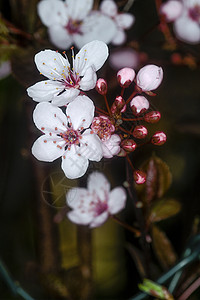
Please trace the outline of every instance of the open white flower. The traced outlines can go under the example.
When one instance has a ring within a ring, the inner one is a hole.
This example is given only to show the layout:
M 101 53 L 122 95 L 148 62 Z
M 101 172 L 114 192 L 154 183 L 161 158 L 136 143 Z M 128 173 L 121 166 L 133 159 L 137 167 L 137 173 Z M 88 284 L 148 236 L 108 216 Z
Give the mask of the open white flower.
M 116 23 L 117 31 L 113 38 L 111 42 L 115 45 L 119 45 L 123 44 L 126 40 L 126 35 L 124 30 L 127 29 L 129 29 L 133 24 L 135 20 L 135 18 L 132 14 L 128 13 L 118 13 L 118 8 L 116 3 L 112 0 L 103 0 L 100 6 L 100 10 L 106 15 L 113 19 L 114 22 Z
M 86 91 L 94 88 L 97 80 L 96 71 L 100 69 L 108 57 L 108 46 L 103 42 L 95 40 L 87 44 L 77 53 L 76 58 L 72 54 L 73 64 L 71 68 L 68 59 L 56 51 L 46 50 L 40 52 L 35 55 L 35 62 L 40 73 L 47 77 L 49 80 L 40 81 L 27 89 L 28 95 L 34 99 L 32 100 L 39 102 L 48 101 L 52 101 L 52 104 L 58 106 L 63 106 L 75 99 L 79 94 L 81 90 Z
M 183 6 L 182 13 L 180 17 L 175 20 L 174 25 L 174 30 L 177 37 L 179 39 L 187 43 L 192 44 L 196 44 L 200 42 L 200 0 L 182 0 Z
M 54 44 L 61 49 L 67 49 L 74 43 L 79 49 L 85 44 L 97 38 L 98 36 L 98 39 L 107 43 L 111 41 L 114 36 L 116 32 L 116 25 L 111 18 L 97 11 L 91 11 L 93 4 L 93 0 L 64 0 L 66 1 L 58 0 L 43 0 L 38 3 L 38 13 L 43 24 L 47 26 L 51 41 Z
M 37 128 L 41 130 L 44 134 L 35 141 L 32 148 L 32 153 L 37 159 L 42 161 L 51 162 L 62 156 L 62 164 L 61 166 L 66 176 L 71 179 L 77 178 L 83 176 L 88 168 L 89 160 L 96 161 L 100 161 L 102 157 L 102 149 L 101 142 L 97 135 L 90 129 L 87 129 L 90 125 L 94 116 L 94 104 L 88 97 L 83 95 L 84 96 L 79 96 L 71 103 L 66 107 L 66 116 L 61 109 L 47 102 L 39 103 L 36 107 L 33 113 L 33 119 Z
M 88 177 L 87 188 L 74 188 L 69 191 L 66 198 L 68 205 L 73 209 L 67 215 L 69 219 L 73 222 L 77 224 L 84 225 L 89 225 L 90 228 L 97 227 L 101 225 L 106 221 L 109 216 L 117 213 L 122 210 L 125 206 L 126 202 L 126 193 L 123 187 L 117 187 L 110 191 L 110 184 L 106 178 L 102 173 L 94 172 Z

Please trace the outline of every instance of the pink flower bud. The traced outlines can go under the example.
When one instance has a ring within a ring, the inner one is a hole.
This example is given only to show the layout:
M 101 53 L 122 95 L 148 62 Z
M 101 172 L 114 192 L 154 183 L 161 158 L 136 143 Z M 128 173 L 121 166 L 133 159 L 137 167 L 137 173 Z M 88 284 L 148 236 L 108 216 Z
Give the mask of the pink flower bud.
M 117 74 L 117 79 L 121 87 L 127 88 L 133 81 L 135 77 L 135 71 L 131 68 L 124 68 L 120 70 L 119 70 Z
M 134 114 L 137 115 L 142 113 L 146 111 L 149 107 L 149 101 L 143 96 L 137 96 L 133 98 L 130 103 L 131 108 Z
M 98 93 L 102 95 L 106 95 L 107 93 L 107 84 L 106 80 L 102 79 L 104 78 L 99 78 L 96 83 L 96 89 Z
M 160 120 L 161 116 L 160 112 L 158 111 L 152 111 L 148 113 L 144 116 L 144 120 L 149 123 L 153 123 L 151 124 L 158 122 Z
M 171 22 L 176 20 L 182 13 L 183 8 L 183 4 L 179 1 L 173 0 L 171 0 L 164 3 L 160 6 L 160 14 L 164 15 L 166 19 L 167 22 Z
M 136 170 L 133 175 L 134 180 L 136 183 L 137 184 L 144 184 L 146 181 L 146 175 L 143 171 L 139 170 Z
M 136 77 L 136 82 L 138 87 L 139 86 L 142 90 L 143 91 L 150 91 L 155 89 L 161 84 L 163 77 L 163 72 L 162 68 L 155 65 L 147 65 L 142 68 L 139 71 Z
M 121 146 L 125 151 L 129 152 L 133 152 L 136 148 L 137 145 L 134 140 L 130 139 L 124 139 L 121 144 Z
M 153 135 L 151 139 L 151 143 L 155 145 L 159 145 L 159 146 L 164 144 L 165 143 L 167 138 L 164 132 L 159 131 L 157 132 Z
M 142 125 L 139 125 L 135 127 L 133 131 L 133 135 L 135 138 L 142 139 L 146 137 L 148 133 L 147 128 Z
M 111 111 L 113 114 L 118 113 L 124 112 L 126 109 L 126 104 L 124 99 L 120 96 L 116 97 L 116 98 L 111 107 Z

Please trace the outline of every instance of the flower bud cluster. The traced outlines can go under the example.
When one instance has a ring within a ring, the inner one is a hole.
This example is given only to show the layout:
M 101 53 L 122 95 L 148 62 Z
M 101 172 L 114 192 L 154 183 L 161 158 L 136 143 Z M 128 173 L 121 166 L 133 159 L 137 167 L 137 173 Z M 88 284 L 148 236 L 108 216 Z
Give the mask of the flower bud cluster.
M 156 110 L 152 110 L 150 103 L 147 97 L 156 95 L 151 91 L 156 89 L 161 84 L 163 77 L 163 72 L 162 68 L 155 65 L 146 65 L 136 74 L 132 68 L 123 68 L 117 72 L 117 80 L 122 89 L 120 95 L 116 97 L 107 113 L 103 118 L 100 114 L 98 118 L 94 118 L 92 126 L 93 131 L 98 134 L 98 135 L 104 144 L 109 142 L 109 145 L 103 157 L 112 157 L 113 155 L 117 155 L 121 157 L 126 157 L 130 163 L 128 156 L 132 154 L 138 147 L 149 143 L 160 146 L 166 142 L 166 136 L 164 132 L 160 131 L 156 131 L 152 136 L 148 137 L 148 128 L 151 124 L 155 124 L 160 120 L 161 116 L 160 112 Z M 107 82 L 103 79 L 100 78 L 97 82 L 96 89 L 101 95 L 103 95 L 108 107 L 107 94 Z M 133 177 L 136 184 L 143 184 L 146 180 L 146 174 L 142 171 L 136 169 L 135 170 L 131 162 L 131 166 L 133 170 Z M 124 96 L 127 89 L 133 85 L 135 86 L 134 90 L 128 98 L 127 101 Z M 111 147 L 111 139 L 113 139 L 113 147 Z M 114 139 L 114 135 L 118 137 L 118 139 Z M 115 148 L 115 151 L 114 151 L 110 148 Z

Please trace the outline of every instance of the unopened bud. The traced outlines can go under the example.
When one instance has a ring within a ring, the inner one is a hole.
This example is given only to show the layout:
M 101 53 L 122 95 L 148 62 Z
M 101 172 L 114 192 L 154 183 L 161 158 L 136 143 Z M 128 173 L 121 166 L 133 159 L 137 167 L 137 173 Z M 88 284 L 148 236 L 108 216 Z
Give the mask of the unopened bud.
M 111 111 L 113 114 L 116 113 L 120 113 L 125 111 L 126 109 L 126 104 L 124 99 L 120 96 L 116 97 L 116 98 L 111 107 Z
M 164 144 L 165 143 L 167 138 L 164 132 L 159 131 L 157 132 L 153 135 L 151 139 L 151 143 L 155 145 L 159 145 L 159 146 Z
M 121 87 L 127 88 L 133 81 L 135 77 L 135 71 L 131 68 L 125 67 L 127 68 L 124 68 L 118 71 L 117 75 L 117 79 Z
M 133 133 L 132 133 L 135 138 L 142 139 L 146 137 L 148 133 L 147 128 L 142 125 L 139 125 L 135 127 L 133 131 Z
M 121 144 L 121 146 L 125 151 L 129 152 L 133 152 L 136 148 L 137 145 L 134 140 L 130 139 L 124 139 Z
M 133 98 L 130 103 L 131 108 L 133 113 L 136 115 L 140 114 L 146 111 L 149 107 L 149 101 L 143 96 L 137 96 Z
M 152 111 L 148 113 L 144 116 L 144 120 L 149 123 L 153 123 L 151 124 L 158 122 L 160 120 L 161 116 L 160 112 L 158 111 Z
M 107 93 L 107 84 L 106 80 L 102 79 L 104 78 L 99 78 L 96 83 L 96 89 L 98 93 L 102 95 L 106 95 Z
M 162 68 L 155 65 L 147 65 L 140 69 L 137 75 L 136 80 L 137 86 L 139 86 L 142 90 L 143 91 L 150 91 L 155 89 L 161 84 L 163 77 L 163 72 Z
M 137 183 L 135 184 L 144 184 L 146 181 L 146 175 L 143 171 L 139 170 L 135 170 L 137 171 L 134 171 L 133 177 L 135 182 Z
M 166 21 L 169 22 L 175 21 L 182 13 L 183 8 L 183 4 L 179 1 L 173 0 L 171 0 L 164 3 L 160 6 L 160 13 L 165 16 Z

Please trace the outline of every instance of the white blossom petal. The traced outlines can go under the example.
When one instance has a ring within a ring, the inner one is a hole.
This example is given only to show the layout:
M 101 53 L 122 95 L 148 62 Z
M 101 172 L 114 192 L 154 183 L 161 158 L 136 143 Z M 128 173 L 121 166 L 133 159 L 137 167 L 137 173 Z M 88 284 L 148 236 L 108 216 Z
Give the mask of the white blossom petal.
M 91 200 L 92 202 L 92 197 L 91 195 L 86 188 L 82 188 L 76 187 L 71 189 L 70 189 L 66 196 L 66 200 L 69 207 L 73 209 L 78 209 L 79 206 L 81 202 L 87 198 L 89 203 Z
M 44 132 L 58 134 L 66 130 L 67 118 L 60 108 L 56 107 L 51 104 L 47 102 L 40 102 L 36 107 L 33 113 L 33 119 L 35 124 L 37 128 Z
M 67 178 L 72 179 L 78 178 L 84 175 L 88 167 L 89 161 L 82 156 L 79 156 L 74 145 L 72 145 L 70 150 L 67 150 L 62 158 L 62 164 L 61 166 Z
M 175 33 L 179 39 L 187 43 L 196 44 L 200 42 L 200 27 L 198 23 L 193 21 L 187 17 L 179 17 L 174 23 L 174 27 Z
M 118 29 L 116 33 L 114 38 L 112 40 L 112 44 L 115 45 L 119 45 L 123 44 L 126 40 L 126 35 L 123 29 Z
M 100 7 L 101 12 L 105 14 L 110 17 L 112 17 L 116 16 L 118 12 L 118 8 L 116 4 L 113 0 L 105 0 L 101 2 Z
M 63 85 L 62 83 L 57 81 L 45 80 L 46 81 L 41 81 L 28 88 L 27 91 L 28 95 L 35 101 L 37 102 L 50 101 L 58 94 L 63 90 Z
M 97 78 L 97 77 L 96 73 L 92 67 L 89 67 L 86 71 L 83 77 L 80 82 L 80 89 L 84 91 L 87 91 L 94 88 L 96 84 Z
M 32 153 L 38 160 L 42 161 L 51 162 L 60 157 L 64 154 L 65 150 L 64 145 L 63 147 L 63 142 L 62 138 L 56 137 L 58 138 L 49 137 L 47 134 L 40 136 L 34 143 L 32 147 Z M 54 142 L 56 139 L 56 145 Z
M 64 106 L 71 102 L 72 101 L 79 95 L 80 91 L 79 89 L 75 88 L 67 88 L 69 89 L 65 89 L 65 91 L 59 95 L 57 95 L 53 98 L 52 103 L 53 105 L 58 106 Z
M 107 211 L 104 212 L 98 216 L 93 219 L 90 223 L 89 227 L 92 228 L 98 227 L 102 225 L 108 218 L 109 215 Z
M 108 195 L 110 191 L 110 184 L 106 177 L 101 173 L 96 171 L 96 172 L 91 173 L 88 178 L 87 183 L 87 189 L 92 193 L 96 193 L 99 197 L 102 200 L 100 201 L 105 201 L 105 199 Z
M 57 24 L 66 25 L 66 24 L 68 20 L 66 9 L 63 1 L 59 0 L 43 0 L 39 2 L 37 8 L 39 17 L 44 25 L 49 26 Z
M 115 214 L 122 210 L 125 206 L 126 202 L 126 194 L 125 190 L 121 187 L 116 187 L 109 193 L 109 197 L 108 204 L 110 214 Z
M 37 67 L 40 72 L 41 73 L 48 78 L 54 80 L 60 80 L 65 78 L 61 75 L 66 71 L 67 72 L 68 67 L 70 67 L 68 60 L 69 59 L 64 58 L 61 54 L 55 51 L 51 50 L 45 50 L 41 51 L 35 55 L 35 62 Z
M 108 56 L 108 49 L 107 45 L 103 42 L 99 40 L 95 40 L 93 41 L 88 43 L 82 47 L 80 51 L 76 55 L 74 68 L 80 75 L 81 76 L 85 75 L 86 70 L 90 67 L 92 67 L 96 71 L 100 69 L 106 60 Z
M 100 161 L 102 157 L 102 144 L 99 138 L 96 134 L 92 134 L 90 129 L 88 129 L 82 134 L 82 138 L 80 141 L 81 146 L 80 147 L 78 151 L 79 154 L 80 152 L 80 155 L 93 161 Z
M 122 14 L 118 14 L 115 18 L 115 20 L 117 24 L 120 28 L 127 29 L 129 29 L 133 24 L 135 20 L 135 18 L 132 14 L 126 13 L 120 13 Z
M 83 47 L 85 44 L 97 39 L 97 36 L 99 41 L 102 41 L 107 44 L 110 43 L 114 36 L 116 32 L 116 25 L 114 21 L 110 18 L 104 15 L 99 12 L 94 11 L 89 14 L 87 18 L 83 20 L 83 24 L 81 25 L 81 29 L 82 33 L 80 34 L 74 34 L 73 38 L 76 45 L 79 48 Z M 96 57 L 96 51 L 95 49 L 91 65 L 94 64 L 97 71 L 100 67 L 101 67 L 106 59 L 107 58 L 103 59 L 105 55 L 102 55 L 103 61 L 103 62 Z M 101 49 L 97 49 L 99 53 L 100 55 L 101 53 Z
M 93 6 L 93 0 L 72 0 L 65 0 L 67 11 L 68 15 L 74 20 L 82 20 L 87 17 L 88 14 L 91 10 Z
M 73 223 L 81 225 L 87 225 L 93 220 L 93 216 L 91 214 L 85 213 L 81 213 L 80 211 L 76 210 L 72 211 L 70 211 L 67 215 L 68 217 Z
M 92 101 L 90 98 L 84 95 L 80 96 L 78 96 L 73 102 L 69 103 L 66 110 L 66 114 L 70 117 L 70 120 L 74 129 L 76 130 L 82 127 L 84 128 L 88 128 L 90 125 L 93 119 L 94 115 L 94 105 Z
M 54 24 L 48 28 L 49 36 L 50 34 L 50 39 L 52 43 L 53 44 L 60 49 L 64 50 L 69 48 L 73 43 L 73 36 L 69 33 L 67 29 L 61 25 L 57 24 Z
M 120 150 L 120 144 L 121 140 L 119 136 L 120 135 L 114 134 L 112 135 L 111 135 L 110 139 L 107 140 L 103 142 L 102 143 L 103 156 L 106 158 L 112 158 L 113 156 L 118 154 Z

